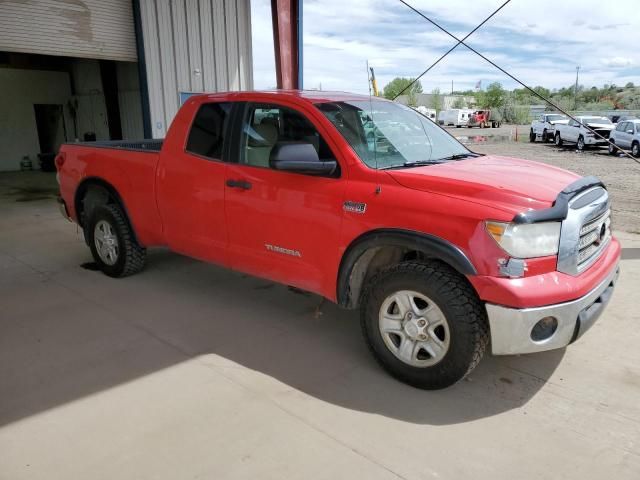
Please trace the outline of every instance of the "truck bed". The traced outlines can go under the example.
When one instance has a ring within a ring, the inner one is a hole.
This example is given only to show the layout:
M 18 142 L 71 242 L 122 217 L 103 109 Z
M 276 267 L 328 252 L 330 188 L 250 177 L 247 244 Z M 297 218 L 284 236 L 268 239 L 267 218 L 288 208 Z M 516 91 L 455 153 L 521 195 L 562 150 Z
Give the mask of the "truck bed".
M 110 149 L 127 150 L 141 152 L 157 153 L 161 150 L 164 140 L 165 139 L 144 139 L 140 140 L 121 140 L 99 141 L 77 142 L 69 142 L 64 145 L 75 146 L 90 147 Z

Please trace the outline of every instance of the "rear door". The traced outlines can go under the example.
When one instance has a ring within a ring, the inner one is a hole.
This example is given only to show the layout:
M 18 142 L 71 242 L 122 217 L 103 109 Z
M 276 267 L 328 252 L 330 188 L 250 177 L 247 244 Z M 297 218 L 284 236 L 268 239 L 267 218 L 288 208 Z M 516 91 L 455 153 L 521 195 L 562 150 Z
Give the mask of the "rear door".
M 201 104 L 186 135 L 186 143 L 176 146 L 175 151 L 162 151 L 157 182 L 157 198 L 159 210 L 162 216 L 165 239 L 172 250 L 194 257 L 220 264 L 226 265 L 227 230 L 224 204 L 226 164 L 224 162 L 228 142 L 227 138 L 233 106 L 231 102 L 213 102 Z
M 315 176 L 272 169 L 269 162 L 271 151 L 279 142 L 310 143 L 316 150 L 321 160 L 334 159 L 340 162 L 312 121 L 300 111 L 277 104 L 245 104 L 234 162 L 227 165 L 226 186 L 226 214 L 229 236 L 229 256 L 231 268 L 311 291 L 320 292 L 328 280 L 327 258 L 332 258 L 336 255 L 343 212 L 343 198 L 346 182 L 344 167 L 332 176 Z

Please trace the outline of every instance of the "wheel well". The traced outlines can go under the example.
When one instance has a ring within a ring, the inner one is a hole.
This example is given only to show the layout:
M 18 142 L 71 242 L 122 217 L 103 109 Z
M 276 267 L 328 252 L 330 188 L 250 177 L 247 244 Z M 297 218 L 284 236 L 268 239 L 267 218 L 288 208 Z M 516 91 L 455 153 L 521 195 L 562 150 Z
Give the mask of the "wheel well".
M 375 274 L 388 267 L 406 261 L 421 261 L 436 260 L 445 263 L 463 275 L 475 275 L 476 271 L 470 261 L 460 249 L 442 239 L 429 235 L 399 230 L 400 231 L 379 231 L 366 234 L 354 241 L 344 254 L 340 267 L 337 286 L 337 299 L 339 304 L 347 308 L 355 308 L 359 306 L 363 291 L 367 283 Z
M 106 181 L 96 178 L 88 178 L 81 183 L 78 187 L 75 194 L 74 202 L 78 223 L 82 228 L 90 216 L 92 211 L 99 205 L 116 204 L 121 207 L 127 216 L 125 207 L 120 196 L 115 188 Z

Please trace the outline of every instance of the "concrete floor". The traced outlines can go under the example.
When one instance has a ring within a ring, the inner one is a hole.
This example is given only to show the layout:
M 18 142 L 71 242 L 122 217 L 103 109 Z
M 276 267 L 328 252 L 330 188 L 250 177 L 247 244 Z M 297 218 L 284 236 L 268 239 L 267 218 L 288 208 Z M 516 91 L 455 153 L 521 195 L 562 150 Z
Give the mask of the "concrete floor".
M 606 315 L 579 342 L 565 350 L 520 357 L 486 357 L 470 378 L 447 390 L 435 392 L 418 391 L 392 380 L 376 366 L 361 340 L 356 313 L 321 304 L 319 298 L 162 251 L 151 251 L 144 273 L 118 281 L 80 266 L 92 259 L 75 226 L 60 217 L 53 199 L 52 176 L 37 173 L 0 175 L 0 479 L 269 479 L 403 478 L 490 479 L 640 479 L 640 317 L 635 301 L 640 280 L 639 237 L 623 233 L 625 256 L 621 280 Z

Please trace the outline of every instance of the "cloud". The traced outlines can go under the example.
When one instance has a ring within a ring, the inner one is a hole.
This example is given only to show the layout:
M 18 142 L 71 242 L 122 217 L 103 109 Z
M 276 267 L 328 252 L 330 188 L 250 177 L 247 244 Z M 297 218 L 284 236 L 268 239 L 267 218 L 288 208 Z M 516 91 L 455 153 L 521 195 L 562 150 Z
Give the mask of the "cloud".
M 602 62 L 605 66 L 613 68 L 622 68 L 629 67 L 633 65 L 633 60 L 629 58 L 625 57 L 616 56 L 611 58 L 603 59 Z
M 538 0 L 534 2 L 511 2 L 468 39 L 467 43 L 528 84 L 557 88 L 570 85 L 575 81 L 575 65 L 581 65 L 580 82 L 588 86 L 637 80 L 640 70 L 640 54 L 634 41 L 640 18 L 637 0 L 617 0 L 603 10 L 601 0 Z M 354 91 L 367 93 L 366 61 L 375 68 L 380 87 L 397 76 L 417 76 L 453 45 L 455 41 L 396 0 L 304 0 L 304 87 Z M 421 79 L 424 90 L 429 91 L 436 87 L 448 92 L 453 79 L 455 89 L 472 88 L 479 79 L 485 85 L 492 81 L 499 81 L 509 89 L 517 84 L 461 45 Z M 408 0 L 411 4 L 460 38 L 464 36 L 501 4 L 503 0 Z M 254 56 L 254 82 L 256 88 L 272 87 L 275 81 L 269 0 L 252 0 L 252 12 Z M 576 11 L 598 11 L 587 21 L 575 19 Z

